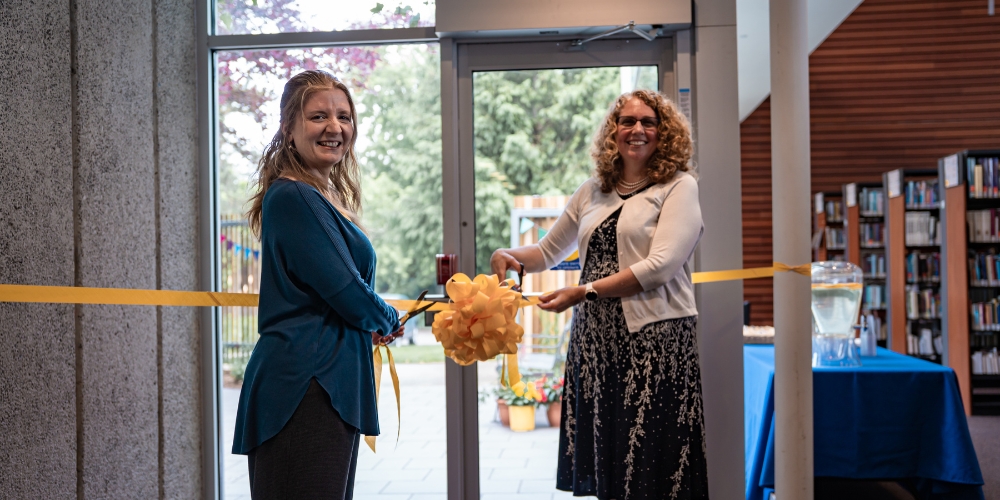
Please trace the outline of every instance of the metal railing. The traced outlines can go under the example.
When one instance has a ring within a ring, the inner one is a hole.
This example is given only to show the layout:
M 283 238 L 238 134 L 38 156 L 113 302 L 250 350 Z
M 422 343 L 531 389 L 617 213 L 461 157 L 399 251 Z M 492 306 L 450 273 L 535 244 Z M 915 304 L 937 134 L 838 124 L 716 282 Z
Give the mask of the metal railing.
M 220 233 L 221 291 L 241 293 L 259 293 L 260 273 L 260 242 L 251 232 L 248 223 L 240 214 L 225 214 L 221 216 Z M 222 307 L 221 312 L 221 321 L 220 342 L 222 353 L 222 362 L 229 368 L 241 369 L 256 343 L 258 335 L 257 307 Z

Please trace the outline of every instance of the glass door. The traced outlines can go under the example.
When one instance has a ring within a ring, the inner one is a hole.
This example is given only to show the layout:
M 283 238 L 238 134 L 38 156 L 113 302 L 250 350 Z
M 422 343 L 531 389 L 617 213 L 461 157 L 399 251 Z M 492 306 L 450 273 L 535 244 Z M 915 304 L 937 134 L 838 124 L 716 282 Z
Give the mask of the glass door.
M 475 248 L 474 257 L 463 254 L 463 261 L 478 274 L 490 274 L 489 258 L 494 249 L 532 244 L 543 238 L 563 209 L 570 195 L 591 175 L 590 149 L 598 126 L 618 94 L 640 88 L 659 90 L 676 99 L 673 40 L 667 37 L 649 42 L 639 39 L 591 41 L 578 51 L 567 42 L 487 43 L 458 45 L 461 206 L 464 220 L 476 221 L 462 230 L 463 248 Z M 556 314 L 529 307 L 521 315 L 525 333 L 518 355 L 523 378 L 538 389 L 538 395 L 530 402 L 499 386 L 499 360 L 477 364 L 479 489 L 483 499 L 570 498 L 572 494 L 556 490 L 563 366 L 568 343 L 572 311 Z M 526 292 L 547 292 L 579 282 L 580 261 L 573 256 L 553 269 L 525 277 L 523 287 Z

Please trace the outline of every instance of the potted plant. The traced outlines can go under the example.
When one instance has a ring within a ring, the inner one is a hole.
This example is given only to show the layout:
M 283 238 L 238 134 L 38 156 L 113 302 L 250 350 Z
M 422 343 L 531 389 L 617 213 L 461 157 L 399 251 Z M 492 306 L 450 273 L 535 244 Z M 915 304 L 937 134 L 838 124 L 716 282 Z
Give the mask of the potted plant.
M 501 423 L 508 426 L 514 431 L 520 432 L 533 430 L 535 426 L 535 408 L 543 397 L 537 388 L 534 382 L 526 382 L 526 390 L 520 397 L 512 389 L 501 386 L 494 391 L 497 397 L 498 410 L 500 413 Z M 504 413 L 508 414 L 506 423 Z
M 544 396 L 545 401 L 548 405 L 547 412 L 547 419 L 551 427 L 559 427 L 561 422 L 561 417 L 562 395 L 564 383 L 564 376 L 557 379 L 545 380 L 541 392 Z
M 482 389 L 479 393 L 479 398 L 480 402 L 484 402 L 492 396 L 496 399 L 497 410 L 500 422 L 504 427 L 510 427 L 509 410 L 507 400 L 514 396 L 513 392 L 510 389 L 499 387 L 489 391 Z M 505 393 L 507 392 L 511 393 L 508 395 Z

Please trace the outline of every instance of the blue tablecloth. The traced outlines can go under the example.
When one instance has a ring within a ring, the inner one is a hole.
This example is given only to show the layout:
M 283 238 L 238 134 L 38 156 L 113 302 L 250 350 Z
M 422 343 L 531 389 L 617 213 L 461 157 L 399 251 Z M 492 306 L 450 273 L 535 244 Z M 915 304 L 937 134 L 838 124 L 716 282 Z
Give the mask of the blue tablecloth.
M 814 476 L 865 479 L 900 479 L 913 481 L 920 499 L 949 500 L 983 500 L 982 476 L 968 429 L 956 377 L 952 369 L 879 348 L 878 356 L 861 358 L 863 366 L 852 368 L 814 368 Z M 744 349 L 746 488 L 746 500 L 761 500 L 765 489 L 774 487 L 774 402 L 773 397 L 774 347 L 769 345 L 745 345 Z

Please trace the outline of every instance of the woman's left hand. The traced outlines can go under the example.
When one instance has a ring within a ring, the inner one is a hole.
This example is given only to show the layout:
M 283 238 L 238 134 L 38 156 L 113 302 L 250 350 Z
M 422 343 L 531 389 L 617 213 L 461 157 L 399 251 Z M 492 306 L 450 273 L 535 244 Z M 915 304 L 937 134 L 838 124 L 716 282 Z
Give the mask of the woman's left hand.
M 573 287 L 566 287 L 545 295 L 539 297 L 540 301 L 539 308 L 545 310 L 560 313 L 584 300 L 586 288 L 582 286 L 575 286 Z

